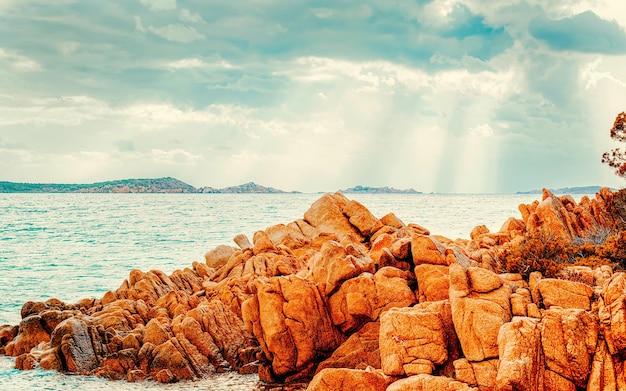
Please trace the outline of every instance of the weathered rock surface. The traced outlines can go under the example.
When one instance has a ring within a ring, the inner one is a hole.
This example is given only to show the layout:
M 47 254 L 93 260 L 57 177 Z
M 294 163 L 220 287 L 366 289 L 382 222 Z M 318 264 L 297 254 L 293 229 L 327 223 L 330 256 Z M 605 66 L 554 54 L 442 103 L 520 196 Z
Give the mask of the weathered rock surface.
M 366 391 L 384 391 L 388 389 L 387 386 L 392 380 L 379 371 L 367 370 L 360 370 L 340 368 L 325 368 L 315 376 L 307 388 L 308 391 L 353 391 L 356 389 Z
M 473 267 L 466 269 L 456 263 L 450 266 L 450 301 L 454 326 L 461 344 L 464 355 L 471 361 L 480 361 L 498 357 L 498 334 L 501 326 L 510 321 L 511 317 L 510 301 L 511 289 L 507 284 L 506 286 L 498 275 L 485 269 Z M 479 282 L 479 278 L 484 278 L 484 281 Z
M 41 368 L 129 381 L 154 380 L 165 383 L 200 378 L 215 372 L 235 370 L 241 373 L 258 373 L 261 380 L 273 382 L 310 381 L 309 390 L 531 390 L 614 391 L 626 389 L 626 272 L 613 272 L 611 267 L 572 266 L 553 278 L 545 278 L 535 271 L 525 280 L 522 275 L 502 273 L 499 256 L 504 248 L 518 245 L 529 235 L 573 242 L 601 232 L 626 228 L 625 195 L 604 189 L 593 199 L 585 198 L 578 204 L 570 197 L 557 197 L 546 191 L 541 202 L 520 206 L 522 219 L 509 218 L 497 233 L 478 225 L 467 239 L 452 240 L 432 234 L 419 224 L 406 224 L 391 213 L 378 220 L 365 206 L 338 193 L 323 195 L 301 219 L 255 232 L 251 241 L 243 234 L 234 238 L 237 247 L 221 246 L 205 254 L 205 261 L 167 275 L 159 270 L 133 270 L 119 288 L 106 293 L 103 297 L 69 304 L 53 299 L 41 303 L 29 302 L 23 305 L 19 326 L 0 326 L 0 353 L 16 357 L 16 366 L 21 369 Z

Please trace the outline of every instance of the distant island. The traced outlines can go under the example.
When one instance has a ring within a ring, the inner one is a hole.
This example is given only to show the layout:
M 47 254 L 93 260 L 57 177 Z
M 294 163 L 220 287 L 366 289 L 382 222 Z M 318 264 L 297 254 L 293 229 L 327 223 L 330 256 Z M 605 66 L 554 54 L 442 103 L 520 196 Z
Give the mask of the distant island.
M 220 189 L 209 187 L 203 187 L 198 189 L 198 193 L 208 193 L 231 194 L 239 194 L 243 193 L 252 194 L 268 193 L 273 194 L 278 194 L 289 193 L 296 194 L 301 193 L 297 191 L 293 191 L 289 192 L 277 189 L 270 187 L 265 187 L 257 184 L 253 182 L 249 182 L 244 184 L 237 186 L 228 187 Z
M 0 181 L 0 193 L 224 193 L 228 194 L 239 193 L 270 193 L 274 194 L 281 193 L 289 193 L 284 191 L 269 187 L 265 187 L 251 182 L 241 185 L 219 189 L 208 187 L 197 188 L 175 178 L 169 177 L 164 178 L 140 179 L 129 179 L 100 182 L 89 184 L 57 184 L 23 183 Z
M 594 194 L 600 190 L 603 186 L 585 186 L 583 187 L 569 187 L 554 189 L 549 189 L 552 193 L 557 194 Z M 534 189 L 536 190 L 524 191 L 519 191 L 515 194 L 541 194 L 543 189 Z
M 358 185 L 351 188 L 344 189 L 339 192 L 346 194 L 424 194 L 421 192 L 417 191 L 413 189 L 397 189 L 390 187 L 371 187 Z

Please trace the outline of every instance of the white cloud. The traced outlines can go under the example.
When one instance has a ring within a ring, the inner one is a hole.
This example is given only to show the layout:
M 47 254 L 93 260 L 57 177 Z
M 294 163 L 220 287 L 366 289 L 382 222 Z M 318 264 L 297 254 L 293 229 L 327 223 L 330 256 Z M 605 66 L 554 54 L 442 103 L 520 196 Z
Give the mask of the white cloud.
M 469 129 L 469 135 L 473 137 L 490 137 L 494 135 L 494 131 L 490 125 L 488 124 L 481 124 L 479 125 Z
M 204 22 L 203 18 L 201 16 L 198 12 L 191 12 L 190 10 L 186 9 L 181 9 L 178 17 L 180 21 L 190 23 L 199 23 Z
M 603 80 L 607 80 L 619 86 L 626 87 L 626 82 L 623 81 L 613 76 L 611 72 L 605 71 L 604 72 L 599 70 L 602 64 L 602 60 L 603 59 L 599 58 L 589 63 L 581 69 L 580 76 L 585 85 L 585 89 L 588 90 L 597 87 L 598 82 Z
M 140 3 L 148 8 L 153 11 L 164 11 L 176 9 L 177 5 L 175 0 L 140 0 Z
M 160 64 L 155 67 L 159 68 L 173 70 L 187 69 L 208 68 L 231 69 L 235 68 L 232 64 L 222 59 L 217 59 L 212 62 L 207 62 L 201 59 L 197 58 L 186 58 L 178 60 L 169 62 L 164 64 Z
M 152 149 L 151 154 L 154 161 L 158 163 L 171 164 L 193 165 L 204 158 L 200 155 L 193 154 L 185 150 L 179 148 L 179 149 L 166 150 L 158 149 Z
M 166 63 L 166 68 L 173 69 L 181 69 L 200 68 L 205 67 L 209 65 L 200 59 L 196 58 L 188 58 Z
M 318 8 L 316 9 L 312 9 L 312 11 L 315 17 L 322 19 L 326 19 L 331 18 L 335 15 L 334 14 L 333 10 L 326 8 Z
M 516 75 L 513 69 L 473 72 L 464 69 L 458 70 L 446 70 L 432 73 L 416 68 L 412 68 L 386 61 L 376 61 L 356 62 L 317 57 L 303 57 L 295 60 L 293 68 L 280 73 L 302 82 L 336 82 L 341 79 L 355 81 L 358 85 L 357 90 L 373 92 L 385 90 L 397 90 L 402 89 L 414 92 L 420 91 L 442 93 L 451 92 L 483 95 L 498 99 L 511 95 L 517 91 L 521 75 Z
M 59 52 L 64 55 L 68 56 L 73 54 L 77 51 L 80 46 L 81 45 L 77 42 L 73 41 L 65 41 L 61 42 L 58 42 L 57 45 Z
M 4 59 L 12 69 L 18 72 L 34 72 L 41 71 L 42 67 L 40 63 L 28 57 L 17 54 L 0 48 L 0 67 L 2 64 L 2 60 Z
M 142 32 L 148 32 L 170 41 L 185 43 L 189 43 L 198 40 L 202 40 L 206 38 L 193 27 L 189 27 L 182 24 L 171 24 L 161 27 L 156 27 L 151 25 L 145 26 L 143 24 L 140 17 L 135 16 L 136 30 Z

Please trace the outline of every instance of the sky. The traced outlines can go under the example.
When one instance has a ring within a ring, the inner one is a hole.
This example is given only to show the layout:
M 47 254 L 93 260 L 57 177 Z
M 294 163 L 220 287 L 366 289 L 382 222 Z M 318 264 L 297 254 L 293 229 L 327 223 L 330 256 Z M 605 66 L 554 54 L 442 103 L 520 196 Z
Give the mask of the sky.
M 312 1 L 290 0 L 0 0 L 0 180 L 21 182 L 88 183 L 117 179 L 173 176 L 194 186 L 226 187 L 253 181 L 265 186 L 306 192 L 333 191 L 357 185 L 411 188 L 424 192 L 507 193 L 532 189 L 595 185 L 624 187 L 626 183 L 600 162 L 602 152 L 617 147 L 608 136 L 616 115 L 626 108 L 626 2 L 615 0 L 328 0 Z

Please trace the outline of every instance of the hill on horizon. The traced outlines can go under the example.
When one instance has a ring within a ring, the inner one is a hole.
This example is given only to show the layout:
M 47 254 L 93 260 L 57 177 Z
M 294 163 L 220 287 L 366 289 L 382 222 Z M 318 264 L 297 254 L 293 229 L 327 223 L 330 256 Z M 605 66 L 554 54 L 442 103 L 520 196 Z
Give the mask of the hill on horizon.
M 359 185 L 351 188 L 340 190 L 338 191 L 345 194 L 424 194 L 411 188 L 409 189 L 396 189 L 392 187 L 384 186 L 386 187 L 371 187 Z
M 570 187 L 559 188 L 555 189 L 549 189 L 552 193 L 557 194 L 594 194 L 600 191 L 600 189 L 607 186 L 599 186 L 594 186 Z M 543 189 L 534 189 L 536 190 L 524 191 L 519 191 L 515 194 L 542 194 Z M 612 191 L 616 189 L 611 188 Z
M 65 184 L 43 183 L 27 183 L 0 181 L 0 193 L 209 193 L 228 194 L 251 193 L 257 194 L 264 193 L 280 194 L 283 193 L 299 193 L 297 192 L 288 192 L 270 187 L 261 186 L 253 182 L 249 182 L 238 186 L 233 186 L 220 189 L 209 187 L 205 187 L 197 188 L 178 179 L 170 177 L 164 177 L 160 178 L 146 178 L 128 179 L 99 182 L 88 184 Z

